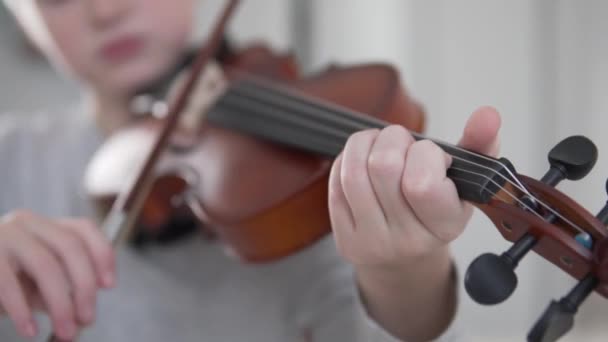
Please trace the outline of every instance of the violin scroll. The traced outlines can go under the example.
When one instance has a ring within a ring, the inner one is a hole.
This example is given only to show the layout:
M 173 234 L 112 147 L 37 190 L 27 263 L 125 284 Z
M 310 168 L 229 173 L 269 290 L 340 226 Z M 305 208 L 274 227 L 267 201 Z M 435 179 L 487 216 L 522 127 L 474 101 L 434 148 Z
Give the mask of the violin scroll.
M 608 282 L 608 238 L 598 242 L 598 246 L 595 250 L 595 260 L 598 265 L 597 275 L 599 279 L 603 282 Z M 599 212 L 596 216 L 603 223 L 608 226 L 608 200 L 604 206 Z M 606 191 L 608 195 L 608 179 L 606 185 Z
M 518 282 L 515 270 L 518 264 L 528 252 L 534 248 L 540 238 L 528 232 L 519 237 L 511 248 L 500 256 L 490 253 L 484 254 L 474 260 L 468 269 L 465 278 L 465 287 L 472 299 L 481 304 L 490 305 L 499 303 L 507 299 L 514 291 Z M 572 136 L 561 141 L 549 152 L 548 157 L 550 168 L 542 178 L 541 183 L 553 188 L 564 179 L 575 180 L 581 179 L 589 173 L 597 161 L 597 147 L 588 139 L 581 136 Z M 517 204 L 522 210 L 530 212 L 540 209 L 549 209 L 539 207 L 539 202 L 528 194 L 521 193 L 521 201 Z M 512 241 L 510 224 L 506 221 L 502 221 L 498 226 L 502 228 L 503 236 Z M 552 212 L 542 218 L 551 224 L 557 217 Z
M 590 272 L 564 297 L 557 301 L 553 300 L 532 329 L 528 336 L 528 342 L 555 341 L 569 331 L 574 326 L 574 317 L 579 307 L 584 301 L 596 288 L 600 284 L 606 284 L 608 281 L 606 270 L 608 263 L 606 252 L 608 247 L 608 239 L 605 238 L 599 242 L 597 248 L 595 248 L 595 262 L 598 266 L 594 274 Z M 599 221 L 608 226 L 608 201 L 596 216 Z M 605 187 L 608 194 L 608 180 Z M 603 285 L 605 289 L 607 285 Z
M 555 188 L 564 179 L 579 180 L 589 173 L 597 161 L 597 147 L 588 139 L 581 136 L 572 136 L 558 143 L 548 154 L 550 168 L 540 181 L 520 175 L 513 179 L 502 190 L 502 195 L 508 194 L 509 200 L 500 199 L 500 192 L 490 203 L 477 205 L 493 222 L 505 239 L 514 242 L 513 246 L 500 256 L 488 253 L 479 257 L 470 265 L 465 278 L 465 289 L 474 300 L 482 304 L 497 304 L 507 299 L 517 287 L 516 265 L 531 249 L 578 280 L 578 284 L 561 300 L 552 302 L 528 335 L 528 341 L 539 342 L 555 341 L 571 329 L 577 309 L 594 290 L 608 299 L 608 233 L 605 228 L 608 223 L 608 204 L 595 216 Z

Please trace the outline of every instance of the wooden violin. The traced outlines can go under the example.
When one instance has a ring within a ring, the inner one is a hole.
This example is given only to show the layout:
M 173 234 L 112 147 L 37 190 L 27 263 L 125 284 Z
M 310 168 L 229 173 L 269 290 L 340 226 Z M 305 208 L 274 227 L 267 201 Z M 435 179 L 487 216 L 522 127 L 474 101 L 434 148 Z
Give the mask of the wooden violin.
M 399 124 L 411 130 L 415 139 L 431 139 L 421 135 L 425 120 L 421 107 L 408 96 L 400 84 L 398 72 L 390 66 L 379 64 L 330 69 L 306 78 L 299 76 L 294 58 L 287 55 L 277 55 L 262 45 L 224 54 L 221 78 L 200 79 L 201 74 L 220 45 L 223 28 L 237 1 L 231 1 L 210 39 L 194 62 L 188 79 L 165 117 L 142 119 L 108 139 L 92 160 L 86 177 L 88 190 L 105 214 L 103 228 L 114 242 L 128 236 L 135 228 L 155 232 L 163 231 L 177 217 L 192 216 L 244 262 L 270 262 L 292 254 L 312 244 L 331 231 L 327 201 L 327 181 L 332 160 L 339 154 L 350 135 L 361 130 Z M 515 243 L 502 255 L 484 254 L 472 263 L 465 278 L 466 289 L 473 299 L 483 304 L 496 304 L 506 299 L 515 289 L 517 282 L 514 269 L 525 254 L 532 250 L 581 282 L 567 296 L 551 305 L 529 334 L 528 341 L 555 341 L 570 329 L 576 309 L 592 291 L 608 298 L 607 236 L 608 208 L 594 215 L 554 187 L 563 179 L 580 179 L 591 170 L 597 158 L 597 149 L 588 139 L 578 136 L 561 141 L 549 154 L 552 169 L 539 180 L 518 174 L 507 158 L 496 159 L 433 139 L 453 159 L 448 174 L 462 199 L 473 203 L 491 219 L 504 238 Z M 214 94 L 193 134 L 180 131 L 178 123 L 196 87 L 202 87 Z

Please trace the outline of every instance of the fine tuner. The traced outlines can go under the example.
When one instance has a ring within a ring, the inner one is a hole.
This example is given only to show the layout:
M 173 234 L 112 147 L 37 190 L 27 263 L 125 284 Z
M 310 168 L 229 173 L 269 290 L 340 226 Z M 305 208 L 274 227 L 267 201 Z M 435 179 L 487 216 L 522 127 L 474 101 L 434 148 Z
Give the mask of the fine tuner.
M 597 274 L 605 263 L 598 255 L 604 255 L 605 232 L 588 232 L 572 222 L 567 222 L 570 229 L 567 233 L 571 249 L 576 252 L 584 252 L 574 256 L 569 253 L 560 254 L 551 249 L 555 241 L 549 241 L 543 230 L 528 226 L 522 229 L 504 221 L 498 226 L 503 236 L 514 243 L 508 250 L 500 255 L 486 253 L 476 258 L 468 268 L 465 278 L 465 288 L 472 299 L 481 304 L 488 305 L 497 304 L 507 299 L 514 291 L 517 286 L 518 280 L 515 270 L 518 264 L 529 251 L 536 248 L 537 252 L 544 256 L 551 254 L 549 260 L 578 279 L 578 284 L 564 297 L 557 301 L 553 301 L 532 328 L 527 337 L 529 342 L 545 342 L 556 341 L 573 327 L 575 315 L 579 307 L 592 292 L 597 289 L 601 281 Z M 548 154 L 550 168 L 539 182 L 550 187 L 555 187 L 564 179 L 579 180 L 586 176 L 595 165 L 598 155 L 596 146 L 588 139 L 582 136 L 572 136 L 558 143 Z M 519 205 L 523 211 L 528 211 L 551 225 L 565 218 L 558 210 L 541 205 L 533 196 L 525 194 L 520 199 Z M 608 225 L 608 202 L 595 217 L 604 226 Z M 608 292 L 605 286 L 599 291 L 605 298 Z M 555 235 L 561 235 L 564 231 L 554 231 Z M 593 264 L 583 266 L 580 261 Z M 608 192 L 608 181 L 605 190 Z

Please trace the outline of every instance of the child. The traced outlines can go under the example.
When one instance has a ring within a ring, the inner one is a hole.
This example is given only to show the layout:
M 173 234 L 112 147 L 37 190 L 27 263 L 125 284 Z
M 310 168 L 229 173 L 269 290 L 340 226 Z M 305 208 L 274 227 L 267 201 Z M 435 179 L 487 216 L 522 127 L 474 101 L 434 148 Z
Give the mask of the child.
M 87 94 L 87 105 L 62 114 L 23 118 L 0 124 L 0 158 L 5 182 L 0 197 L 0 213 L 5 214 L 0 222 L 0 311 L 5 313 L 23 337 L 42 335 L 42 328 L 33 319 L 32 310 L 47 312 L 53 331 L 62 339 L 72 339 L 81 328 L 83 341 L 416 341 L 450 337 L 446 332 L 456 308 L 456 288 L 448 244 L 462 232 L 471 213 L 471 206 L 460 202 L 452 182 L 444 176 L 450 161 L 438 147 L 428 141 L 414 142 L 405 129 L 395 126 L 353 134 L 330 172 L 329 203 L 333 234 L 303 251 L 272 264 L 244 265 L 224 254 L 220 245 L 193 236 L 166 246 L 153 245 L 138 251 L 126 247 L 114 252 L 95 225 L 86 220 L 73 218 L 91 214 L 83 199 L 78 196 L 85 165 L 102 140 L 130 121 L 128 106 L 129 94 L 167 71 L 184 51 L 193 23 L 195 0 L 6 0 L 22 27 L 57 67 L 80 81 Z M 488 154 L 496 153 L 499 116 L 492 108 L 483 108 L 474 113 L 466 127 L 461 145 Z M 1 328 L 2 341 L 14 341 L 13 329 Z

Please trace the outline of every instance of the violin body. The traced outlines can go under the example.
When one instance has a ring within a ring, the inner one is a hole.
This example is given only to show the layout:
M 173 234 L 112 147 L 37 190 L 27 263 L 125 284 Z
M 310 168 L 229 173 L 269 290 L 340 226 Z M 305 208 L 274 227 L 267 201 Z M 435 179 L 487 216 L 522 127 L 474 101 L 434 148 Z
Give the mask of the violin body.
M 333 160 L 205 122 L 201 127 L 193 148 L 185 152 L 171 152 L 171 147 L 159 167 L 158 178 L 143 208 L 139 223 L 140 229 L 157 232 L 162 229 L 170 229 L 169 224 L 176 216 L 194 214 L 204 229 L 212 231 L 232 253 L 247 262 L 267 262 L 282 258 L 310 245 L 331 231 L 327 199 L 328 177 Z M 388 65 L 365 65 L 346 68 L 333 67 L 321 73 L 303 79 L 299 78 L 295 61 L 291 56 L 277 55 L 260 44 L 229 56 L 223 64 L 229 81 L 236 80 L 243 72 L 267 79 L 311 97 L 348 108 L 420 132 L 424 127 L 424 114 L 418 105 L 409 99 L 400 84 L 398 73 Z M 144 125 L 140 122 L 110 138 L 94 157 L 87 172 L 86 185 L 89 192 L 104 211 L 108 209 L 115 193 L 125 186 L 124 182 L 133 178 L 139 162 L 148 153 L 162 120 L 149 118 Z M 176 206 L 174 200 L 188 188 L 193 197 Z M 112 172 L 105 171 L 104 165 L 112 165 Z

